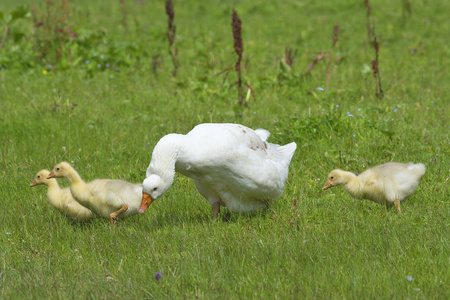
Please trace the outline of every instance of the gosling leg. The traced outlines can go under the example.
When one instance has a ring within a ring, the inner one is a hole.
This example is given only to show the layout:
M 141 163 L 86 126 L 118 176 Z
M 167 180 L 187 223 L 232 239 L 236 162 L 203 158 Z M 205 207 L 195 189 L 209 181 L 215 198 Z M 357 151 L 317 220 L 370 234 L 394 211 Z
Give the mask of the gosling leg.
M 399 213 L 400 215 L 401 213 L 400 204 L 400 200 L 395 200 L 394 203 Z
M 117 211 L 110 214 L 110 221 L 115 224 L 117 224 L 117 217 L 122 213 L 127 211 L 128 209 L 128 204 L 123 204 L 121 208 Z
M 220 211 L 220 202 L 216 202 L 212 205 L 213 215 L 213 221 L 215 221 L 216 220 L 218 215 Z

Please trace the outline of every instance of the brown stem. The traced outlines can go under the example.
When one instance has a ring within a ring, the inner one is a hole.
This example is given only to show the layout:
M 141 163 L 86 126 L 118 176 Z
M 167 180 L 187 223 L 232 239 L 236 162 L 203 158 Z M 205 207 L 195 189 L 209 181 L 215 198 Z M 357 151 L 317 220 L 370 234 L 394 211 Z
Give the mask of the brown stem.
M 8 24 L 6 24 L 5 27 L 4 34 L 3 32 L 2 40 L 0 44 L 0 48 L 2 48 L 4 45 L 8 32 Z

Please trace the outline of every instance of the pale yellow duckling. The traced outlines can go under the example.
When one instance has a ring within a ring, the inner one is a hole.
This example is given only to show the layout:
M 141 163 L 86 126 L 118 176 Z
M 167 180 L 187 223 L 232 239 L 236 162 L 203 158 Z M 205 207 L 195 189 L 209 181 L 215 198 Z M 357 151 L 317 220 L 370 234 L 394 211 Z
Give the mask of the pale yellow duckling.
M 373 167 L 358 175 L 353 173 L 336 169 L 329 173 L 328 180 L 323 188 L 325 190 L 334 186 L 345 184 L 347 192 L 352 196 L 358 199 L 367 199 L 372 201 L 390 206 L 394 203 L 399 213 L 401 213 L 400 202 L 404 200 L 416 190 L 418 186 L 420 178 L 425 174 L 426 169 L 424 164 L 402 163 L 391 162 Z
M 116 223 L 118 217 L 123 218 L 137 214 L 142 200 L 142 185 L 130 183 L 122 180 L 102 179 L 98 179 L 87 183 L 83 181 L 78 173 L 73 168 L 67 161 L 57 164 L 47 178 L 67 178 L 70 182 L 70 190 L 74 198 L 82 205 L 90 209 L 102 217 L 109 218 L 111 222 Z
M 74 200 L 68 187 L 67 188 L 61 189 L 56 179 L 47 179 L 50 173 L 49 170 L 44 169 L 38 172 L 34 180 L 29 186 L 32 187 L 39 185 L 48 185 L 47 197 L 48 201 L 51 205 L 71 219 L 78 221 L 82 221 L 90 219 L 94 216 L 91 211 Z

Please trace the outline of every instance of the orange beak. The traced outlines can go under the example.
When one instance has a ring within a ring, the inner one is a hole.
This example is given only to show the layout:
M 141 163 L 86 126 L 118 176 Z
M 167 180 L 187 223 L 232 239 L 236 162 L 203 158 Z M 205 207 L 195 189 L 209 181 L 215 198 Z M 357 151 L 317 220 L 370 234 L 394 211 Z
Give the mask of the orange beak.
M 30 185 L 30 187 L 36 186 L 37 184 L 36 180 L 34 180 Z
M 145 193 L 143 193 L 142 201 L 140 206 L 139 213 L 143 214 L 148 207 L 152 202 L 153 200 L 149 194 Z
M 55 175 L 53 171 L 48 175 L 47 179 L 54 178 L 55 178 Z
M 329 180 L 328 180 L 325 185 L 324 184 L 323 190 L 325 190 L 332 187 L 332 185 Z

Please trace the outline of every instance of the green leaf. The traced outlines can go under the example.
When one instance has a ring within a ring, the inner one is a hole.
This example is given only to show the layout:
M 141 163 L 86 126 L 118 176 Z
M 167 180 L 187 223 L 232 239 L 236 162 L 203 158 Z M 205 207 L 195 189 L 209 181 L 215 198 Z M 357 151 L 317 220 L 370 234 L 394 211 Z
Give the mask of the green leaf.
M 14 41 L 15 42 L 17 42 L 21 40 L 25 35 L 23 32 L 16 31 L 15 30 L 12 34 Z
M 12 22 L 16 20 L 26 18 L 30 16 L 30 13 L 27 7 L 28 6 L 23 5 L 18 7 L 17 8 L 17 9 L 12 12 L 11 13 L 11 18 L 10 22 Z

